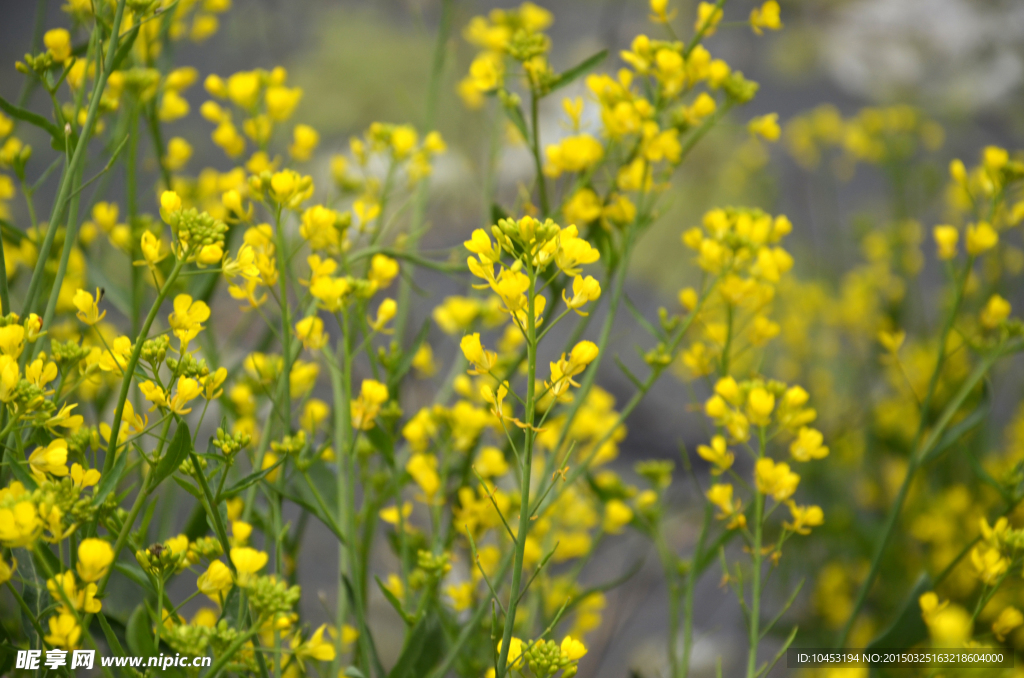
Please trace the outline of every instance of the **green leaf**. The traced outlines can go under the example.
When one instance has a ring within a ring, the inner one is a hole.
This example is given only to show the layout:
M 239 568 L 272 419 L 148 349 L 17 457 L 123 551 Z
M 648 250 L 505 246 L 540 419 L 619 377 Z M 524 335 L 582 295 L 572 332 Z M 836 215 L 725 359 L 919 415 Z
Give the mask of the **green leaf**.
M 349 666 L 343 671 L 342 675 L 346 676 L 350 678 L 366 678 L 362 672 L 358 668 L 354 666 Z
M 19 245 L 25 236 L 23 232 L 6 220 L 0 219 L 0 231 L 5 239 L 9 240 L 14 244 Z
M 927 572 L 923 572 L 918 579 L 910 594 L 901 606 L 900 611 L 892 625 L 868 645 L 868 649 L 911 647 L 928 637 L 928 630 L 923 620 L 919 602 L 920 596 L 934 587 L 930 576 Z
M 101 627 L 109 647 L 114 652 L 115 656 L 127 656 L 117 636 L 111 627 L 106 617 L 102 612 L 98 612 L 96 617 Z
M 155 488 L 165 479 L 176 471 L 192 450 L 191 436 L 188 425 L 181 421 L 172 440 L 150 476 L 149 481 L 150 488 Z
M 443 631 L 436 614 L 432 612 L 428 614 L 416 624 L 407 637 L 407 642 L 398 659 L 387 678 L 419 678 L 428 674 L 441 658 L 444 651 L 445 639 Z
M 230 498 L 261 480 L 279 466 L 284 463 L 287 457 L 283 457 L 271 466 L 260 471 L 249 474 L 239 481 L 223 491 L 215 500 L 218 505 L 222 500 Z
M 547 92 L 548 94 L 568 85 L 599 64 L 608 56 L 608 50 L 606 49 L 595 54 L 561 74 L 557 79 L 548 86 Z
M 172 476 L 172 480 L 194 497 L 201 501 L 203 497 L 201 490 L 189 481 L 177 476 Z
M 0 109 L 12 117 L 37 127 L 48 133 L 53 139 L 63 145 L 64 137 L 63 131 L 59 129 L 54 123 L 39 115 L 11 103 L 2 97 L 0 97 Z
M 498 203 L 492 203 L 491 208 L 491 219 L 493 224 L 496 224 L 503 219 L 507 219 L 509 215 Z
M 378 426 L 375 427 L 365 432 L 367 439 L 371 442 L 375 449 L 381 453 L 389 467 L 394 469 L 394 443 L 392 437 Z
M 935 460 L 951 448 L 963 437 L 986 420 L 990 412 L 990 399 L 987 389 L 985 395 L 980 404 L 969 414 L 953 426 L 949 427 L 938 442 L 922 459 L 922 463 L 927 463 Z
M 126 642 L 130 651 L 136 656 L 154 656 L 158 654 L 153 644 L 153 631 L 149 614 L 144 603 L 137 606 L 129 617 L 126 627 Z
M 113 466 L 109 472 L 103 475 L 95 491 L 93 501 L 93 506 L 99 506 L 103 504 L 109 494 L 115 490 L 124 472 L 127 462 L 128 455 L 126 450 L 122 450 L 116 458 Z
M 415 621 L 415 616 L 407 612 L 404 608 L 401 602 L 384 584 L 379 577 L 375 575 L 375 579 L 381 592 L 396 611 L 408 625 L 412 625 Z
M 111 71 L 117 70 L 120 65 L 130 52 L 140 30 L 141 24 L 136 24 L 128 33 L 126 37 L 122 37 L 116 53 L 114 59 Z
M 518 103 L 510 102 L 503 106 L 507 116 L 516 127 L 524 139 L 528 144 L 530 137 L 527 128 L 525 117 Z
M 194 541 L 199 538 L 207 534 L 210 530 L 204 505 L 200 496 L 200 503 L 195 504 L 183 531 L 190 541 Z
M 314 500 L 309 500 L 299 494 L 291 493 L 285 490 L 280 492 L 281 496 L 298 505 L 313 515 L 337 537 L 341 543 L 346 543 L 345 538 L 338 528 L 337 530 L 332 520 L 324 514 Z

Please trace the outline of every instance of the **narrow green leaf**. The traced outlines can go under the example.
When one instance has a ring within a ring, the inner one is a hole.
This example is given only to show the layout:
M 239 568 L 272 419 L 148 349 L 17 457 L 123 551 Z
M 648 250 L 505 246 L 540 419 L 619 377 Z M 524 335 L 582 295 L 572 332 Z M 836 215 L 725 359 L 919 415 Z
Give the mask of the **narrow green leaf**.
M 405 610 L 400 600 L 387 588 L 379 577 L 375 575 L 375 579 L 381 592 L 396 611 L 410 627 L 415 621 L 415 617 Z
M 165 479 L 176 471 L 192 450 L 191 436 L 188 425 L 181 421 L 172 440 L 150 476 L 149 481 L 150 488 L 155 488 Z
M 149 613 L 144 604 L 140 604 L 134 610 L 130 616 L 126 626 L 126 642 L 133 655 L 140 656 L 153 656 L 157 654 L 153 644 L 153 631 Z
M 55 140 L 59 139 L 62 144 L 64 137 L 63 131 L 58 129 L 54 123 L 41 116 L 9 102 L 0 96 L 0 110 L 2 110 L 14 118 L 28 123 L 41 129 L 49 134 Z
M 547 93 L 553 92 L 570 84 L 588 71 L 592 69 L 602 62 L 608 56 L 608 50 L 606 49 L 591 56 L 575 66 L 564 72 L 552 83 L 548 86 Z
M 927 637 L 928 632 L 923 620 L 919 603 L 920 596 L 933 588 L 931 577 L 927 572 L 923 572 L 918 579 L 909 595 L 904 601 L 896 618 L 890 626 L 885 631 L 869 644 L 868 649 L 887 648 L 912 647 Z
M 527 141 L 530 139 L 525 118 L 520 106 L 516 103 L 510 103 L 503 106 L 505 113 L 521 134 L 523 139 Z
M 98 612 L 96 617 L 101 627 L 108 645 L 115 655 L 120 657 L 127 656 L 117 636 L 111 627 L 106 617 L 102 612 Z
M 200 501 L 204 498 L 200 489 L 190 482 L 178 476 L 172 476 L 172 480 L 194 497 Z
M 109 494 L 115 490 L 124 472 L 127 462 L 128 455 L 126 450 L 122 450 L 115 460 L 114 465 L 108 473 L 103 474 L 100 482 L 94 494 L 93 503 L 94 506 L 99 506 L 103 504 Z
M 256 472 L 249 474 L 222 492 L 215 500 L 218 505 L 222 500 L 230 498 L 236 495 L 264 478 L 279 466 L 284 463 L 287 457 L 283 457 L 271 466 Z
M 139 33 L 141 24 L 137 24 L 128 32 L 127 36 L 123 36 L 119 39 L 121 40 L 114 58 L 112 72 L 118 68 L 130 52 Z
M 395 665 L 392 669 L 387 678 L 419 678 L 428 674 L 433 667 L 439 662 L 444 650 L 444 633 L 435 613 L 430 613 L 417 623 L 407 636 L 407 642 Z
M 956 424 L 950 427 L 932 449 L 922 458 L 922 463 L 927 463 L 935 460 L 955 445 L 961 438 L 986 421 L 990 411 L 990 399 L 987 393 L 980 404 L 969 414 Z

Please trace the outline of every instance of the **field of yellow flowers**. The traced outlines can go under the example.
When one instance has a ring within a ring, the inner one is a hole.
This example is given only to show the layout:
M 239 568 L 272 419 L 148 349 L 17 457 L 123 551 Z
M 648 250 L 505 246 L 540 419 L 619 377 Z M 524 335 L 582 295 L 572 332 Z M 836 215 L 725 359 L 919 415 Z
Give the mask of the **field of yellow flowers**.
M 787 648 L 1024 648 L 1024 408 L 1014 375 L 1024 330 L 1007 299 L 1023 274 L 1024 155 L 989 145 L 928 174 L 946 136 L 940 123 L 909 104 L 867 108 L 846 117 L 828 103 L 788 120 L 745 112 L 760 86 L 716 54 L 716 39 L 727 32 L 753 42 L 785 27 L 778 1 L 628 4 L 649 23 L 625 48 L 563 64 L 552 52 L 553 12 L 529 1 L 462 20 L 462 2 L 441 0 L 421 126 L 402 120 L 373 122 L 337 153 L 325 155 L 318 130 L 296 118 L 301 100 L 319 96 L 296 85 L 284 68 L 202 73 L 174 57 L 232 22 L 232 0 L 66 0 L 57 22 L 41 23 L 18 64 L 20 95 L 0 91 L 0 587 L 0 675 L 347 676 L 351 678 L 539 678 L 602 675 L 607 606 L 640 568 L 595 580 L 609 545 L 644 539 L 658 564 L 667 613 L 656 632 L 658 658 L 636 676 L 783 675 Z M 715 135 L 739 139 L 734 181 L 763 168 L 775 141 L 807 172 L 850 177 L 858 165 L 870 166 L 888 182 L 891 210 L 865 224 L 840 276 L 816 274 L 797 244 L 806 225 L 758 206 L 701 204 L 697 223 L 673 221 L 671 202 L 686 166 Z M 436 125 L 444 97 L 490 122 L 490 170 L 517 148 L 530 168 L 511 196 L 485 179 L 487 219 L 439 248 L 424 248 L 435 170 L 449 149 Z M 620 459 L 632 414 L 645 411 L 660 379 L 683 382 L 691 397 L 667 405 L 704 421 L 674 458 Z M 626 292 L 644 242 L 658 223 L 672 232 L 672 272 L 687 281 L 657 313 L 642 312 Z M 719 585 L 741 631 L 699 663 L 697 589 L 708 580 Z M 186 657 L 166 670 L 71 662 L 75 649 L 106 657 Z M 610 342 L 628 324 L 644 336 L 637 361 L 620 361 Z M 943 204 L 940 217 L 920 207 L 917 190 L 930 181 Z M 215 147 L 225 169 L 194 167 L 194 148 Z M 175 121 L 201 116 L 206 137 L 176 136 Z M 809 676 L 867 676 L 874 668 L 806 670 Z M 624 399 L 599 382 L 612 369 L 629 385 Z M 560 132 L 541 125 L 541 104 L 559 111 Z M 326 559 L 301 568 L 314 536 Z M 450 63 L 454 43 L 473 51 L 466 65 Z M 1015 669 L 971 669 L 969 675 L 1021 675 Z M 444 72 L 458 67 L 457 87 L 445 88 Z

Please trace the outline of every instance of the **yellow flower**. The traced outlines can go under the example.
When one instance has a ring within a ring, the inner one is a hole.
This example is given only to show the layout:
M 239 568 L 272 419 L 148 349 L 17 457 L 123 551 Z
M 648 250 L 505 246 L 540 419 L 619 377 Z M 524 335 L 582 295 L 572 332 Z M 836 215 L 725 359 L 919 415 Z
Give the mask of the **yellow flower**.
M 1011 310 L 1011 306 L 1009 302 L 998 294 L 994 294 L 987 302 L 980 315 L 980 321 L 983 327 L 989 329 L 993 329 L 998 326 L 1009 317 Z
M 184 139 L 180 137 L 173 137 L 168 142 L 165 156 L 163 161 L 168 170 L 172 171 L 177 171 L 183 168 L 187 163 L 193 154 L 193 150 L 190 144 Z
M 380 510 L 379 515 L 382 521 L 392 525 L 396 525 L 400 522 L 399 509 L 397 506 L 389 506 Z M 411 514 L 413 507 L 410 502 L 403 502 L 401 509 L 401 520 L 404 521 L 408 519 Z
M 581 641 L 567 635 L 562 641 L 560 647 L 561 655 L 571 661 L 577 661 L 587 654 L 587 649 Z
M 77 316 L 81 321 L 89 325 L 94 325 L 104 318 L 106 311 L 100 312 L 98 306 L 102 293 L 98 287 L 94 298 L 82 289 L 78 289 L 73 298 L 73 304 L 78 309 Z
M 77 571 L 82 580 L 86 582 L 93 582 L 97 581 L 106 575 L 115 556 L 113 549 L 108 542 L 95 538 L 88 538 L 81 542 L 78 549 Z
M 382 405 L 387 402 L 389 397 L 388 386 L 376 380 L 367 379 L 362 381 L 358 398 L 352 401 L 351 406 L 352 426 L 358 429 L 367 430 L 374 428 L 376 418 Z
M 760 458 L 755 465 L 755 478 L 758 491 L 773 498 L 776 502 L 782 502 L 789 498 L 795 491 L 800 479 L 798 474 L 791 472 L 790 467 L 785 463 L 777 463 L 769 458 Z
M 731 468 L 734 461 L 734 455 L 727 450 L 726 441 L 723 436 L 714 436 L 711 441 L 711 446 L 699 445 L 697 449 L 698 455 L 715 466 L 710 472 L 714 475 L 719 475 Z
M 997 639 L 1002 643 L 1009 633 L 1024 623 L 1024 614 L 1019 610 L 1011 605 L 1003 609 L 995 621 L 992 625 L 992 630 Z
M 748 124 L 748 130 L 752 135 L 759 136 L 768 141 L 777 141 L 781 134 L 781 130 L 778 124 L 778 113 L 771 113 L 752 119 Z
M 322 319 L 315 315 L 304 318 L 295 324 L 295 332 L 305 348 L 309 350 L 320 350 L 327 342 L 329 337 L 324 331 L 324 324 Z
M 201 300 L 194 300 L 189 294 L 180 294 L 175 297 L 173 305 L 174 310 L 168 317 L 169 324 L 175 335 L 181 342 L 184 347 L 204 329 L 201 323 L 209 319 L 211 312 L 209 306 Z
M 397 304 L 394 299 L 386 298 L 379 305 L 375 319 L 367 319 L 370 326 L 376 332 L 388 333 L 392 332 L 385 327 L 396 314 L 397 310 Z
M 750 18 L 750 24 L 753 31 L 758 35 L 763 35 L 762 29 L 775 30 L 779 30 L 783 27 L 780 18 L 780 8 L 779 3 L 775 0 L 767 0 L 760 8 L 756 8 L 751 11 Z
M 67 650 L 78 648 L 78 642 L 81 636 L 81 629 L 74 616 L 65 612 L 50 618 L 48 624 L 49 628 L 49 632 L 44 638 L 46 642 L 52 646 L 66 649 Z
M 968 226 L 965 240 L 967 252 L 972 256 L 977 256 L 995 247 L 999 240 L 999 235 L 988 223 L 984 222 Z
M 544 169 L 544 173 L 556 178 L 565 172 L 581 172 L 592 167 L 602 160 L 604 153 L 604 148 L 598 140 L 589 134 L 581 134 L 567 137 L 557 144 L 546 147 L 547 164 Z
M 268 558 L 267 553 L 256 550 L 250 547 L 235 547 L 230 550 L 230 558 L 238 574 L 238 582 L 240 586 L 245 586 L 256 573 L 266 565 Z
M 0 350 L 5 355 L 15 358 L 19 358 L 24 348 L 25 328 L 21 325 L 15 324 L 0 328 Z
M 309 160 L 313 151 L 319 143 L 319 135 L 314 128 L 308 125 L 300 124 L 295 127 L 293 131 L 293 143 L 289 148 L 289 152 L 294 159 L 301 162 Z
M 585 278 L 578 275 L 574 278 L 572 287 L 573 295 L 571 299 L 566 296 L 566 292 L 563 290 L 562 297 L 567 306 L 575 311 L 581 316 L 585 316 L 589 314 L 578 310 L 589 302 L 595 301 L 600 297 L 601 293 L 600 283 L 590 275 Z
M 902 330 L 891 332 L 883 330 L 878 333 L 878 340 L 888 352 L 893 354 L 897 353 L 904 342 L 906 337 L 906 332 Z
M 424 493 L 424 497 L 427 503 L 431 503 L 440 488 L 440 477 L 437 472 L 437 459 L 434 455 L 416 453 L 412 455 L 406 465 L 405 469 Z
M 427 342 L 422 342 L 418 348 L 412 359 L 412 366 L 417 372 L 419 377 L 424 378 L 428 378 L 436 374 L 439 368 L 434 356 L 433 350 Z
M 474 333 L 469 335 L 465 335 L 460 342 L 460 347 L 467 361 L 474 366 L 474 369 L 469 371 L 472 374 L 476 374 L 480 375 L 487 374 L 496 366 L 498 358 L 496 352 L 486 351 L 481 343 L 479 333 Z
M 999 548 L 979 544 L 972 550 L 971 559 L 977 575 L 987 585 L 993 585 L 997 583 L 1002 575 L 1009 569 L 1010 560 L 1002 555 Z
M 510 668 L 515 667 L 521 660 L 525 665 L 525 657 L 524 653 L 525 647 L 525 643 L 514 635 L 510 640 L 507 657 L 507 664 Z M 497 650 L 500 656 L 503 646 L 503 641 L 499 641 Z
M 169 409 L 180 416 L 191 412 L 191 408 L 185 407 L 189 402 L 199 396 L 203 393 L 203 389 L 195 379 L 180 376 L 177 383 L 177 387 L 174 395 L 168 404 Z
M 16 547 L 25 546 L 33 541 L 42 527 L 42 523 L 39 517 L 36 505 L 28 501 L 19 501 L 9 508 L 0 508 L 0 542 L 9 547 Z M 20 487 L 20 482 L 13 485 Z
M 632 509 L 622 501 L 617 499 L 611 499 L 605 505 L 605 513 L 602 525 L 602 529 L 609 534 L 618 534 L 622 532 L 625 526 L 629 524 L 632 520 L 634 515 Z
M 823 436 L 821 432 L 815 429 L 803 427 L 799 431 L 797 438 L 790 446 L 790 452 L 793 458 L 797 461 L 805 462 L 814 459 L 821 459 L 827 456 L 829 452 L 829 447 L 822 445 L 823 441 Z
M 752 423 L 759 425 L 765 425 L 769 422 L 770 416 L 775 406 L 775 397 L 762 387 L 755 387 L 750 392 L 748 396 L 748 406 L 749 418 Z
M 45 478 L 46 473 L 60 477 L 68 475 L 68 469 L 66 465 L 68 448 L 65 440 L 60 437 L 50 442 L 45 448 L 37 447 L 31 454 L 29 458 L 30 469 L 35 477 L 42 482 Z
M 445 592 L 452 601 L 452 607 L 457 612 L 461 612 L 472 606 L 474 587 L 472 582 L 460 582 L 462 583 L 448 585 L 445 589 Z
M 67 60 L 71 56 L 72 46 L 70 33 L 65 28 L 56 28 L 46 32 L 43 37 L 43 42 L 52 58 L 56 62 L 61 63 Z
M 82 590 L 78 590 L 73 572 L 69 570 L 62 574 L 58 573 L 51 579 L 47 581 L 47 587 L 52 597 L 59 605 L 59 610 L 63 613 L 72 613 L 79 611 L 93 614 L 101 611 L 102 603 L 94 597 L 98 588 L 95 583 L 89 583 Z M 68 609 L 67 603 L 70 603 L 73 609 Z
M 499 448 L 492 446 L 486 446 L 481 448 L 474 463 L 474 468 L 483 478 L 491 478 L 503 476 L 510 469 L 503 453 Z
M 696 31 L 704 30 L 704 36 L 710 36 L 714 34 L 718 24 L 721 20 L 723 13 L 721 8 L 710 2 L 701 2 L 698 6 L 698 17 L 694 27 Z
M 720 484 L 714 484 L 707 490 L 706 495 L 709 502 L 720 510 L 718 519 L 729 519 L 728 529 L 745 526 L 746 522 L 745 517 L 742 512 L 742 504 L 738 498 L 733 499 L 733 486 L 729 484 Z
M 368 279 L 375 285 L 378 290 L 387 288 L 398 274 L 399 270 L 399 265 L 396 260 L 381 254 L 375 254 L 371 260 L 371 266 L 368 275 Z
M 817 506 L 799 506 L 790 501 L 788 505 L 793 519 L 792 523 L 787 522 L 783 523 L 785 528 L 802 535 L 810 534 L 810 527 L 820 526 L 824 521 L 823 510 Z
M 291 649 L 300 660 L 311 659 L 318 661 L 334 661 L 336 654 L 335 647 L 329 640 L 325 640 L 323 636 L 326 629 L 326 625 L 321 625 L 306 642 L 301 642 L 298 633 L 291 641 Z
M 233 575 L 230 569 L 222 560 L 212 560 L 206 570 L 197 578 L 197 586 L 198 590 L 216 602 L 223 603 L 223 597 L 230 589 L 233 584 Z

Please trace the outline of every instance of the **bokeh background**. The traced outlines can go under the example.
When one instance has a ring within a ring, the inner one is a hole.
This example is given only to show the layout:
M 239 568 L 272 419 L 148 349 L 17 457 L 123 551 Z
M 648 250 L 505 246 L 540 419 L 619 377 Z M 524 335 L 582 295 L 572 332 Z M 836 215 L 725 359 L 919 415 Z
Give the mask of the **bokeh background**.
M 679 286 L 695 278 L 690 256 L 679 244 L 679 235 L 713 205 L 749 205 L 788 215 L 795 226 L 788 244 L 797 263 L 796 275 L 836 286 L 862 258 L 863 234 L 876 223 L 911 215 L 927 227 L 943 219 L 946 166 L 956 156 L 972 162 L 986 143 L 1018 148 L 1024 132 L 1024 4 L 1018 0 L 780 0 L 785 30 L 756 38 L 745 25 L 725 26 L 706 43 L 710 51 L 762 85 L 756 100 L 729 116 L 690 157 L 667 196 L 665 213 L 639 247 L 627 291 L 632 303 L 649 318 L 662 306 L 673 307 Z M 428 75 L 440 10 L 439 0 L 236 0 L 216 36 L 203 44 L 182 46 L 175 62 L 225 76 L 242 69 L 284 67 L 305 93 L 294 120 L 313 125 L 322 136 L 314 176 L 328 177 L 328 160 L 374 120 L 423 126 Z M 450 146 L 435 168 L 428 218 L 432 226 L 425 249 L 452 247 L 489 218 L 484 169 L 494 130 L 487 116 L 465 109 L 454 91 L 474 51 L 459 35 L 468 18 L 504 3 L 457 0 L 436 126 Z M 664 666 L 665 598 L 659 569 L 648 544 L 636 536 L 620 538 L 601 550 L 583 574 L 590 582 L 609 580 L 641 563 L 638 573 L 608 597 L 604 624 L 591 641 L 592 655 L 581 667 L 581 675 L 624 676 L 632 669 L 653 676 Z M 797 153 L 789 120 L 827 103 L 846 118 L 869 106 L 912 105 L 942 126 L 941 144 L 923 154 L 912 184 L 895 196 L 885 170 L 828 156 L 812 167 Z M 606 47 L 612 54 L 601 67 L 612 70 L 634 34 L 654 31 L 642 0 L 549 0 L 540 3 L 554 13 L 552 62 L 563 69 Z M 628 421 L 629 433 L 616 466 L 628 477 L 637 458 L 679 458 L 679 448 L 707 441 L 706 423 L 691 403 L 702 401 L 701 386 L 665 377 Z M 694 673 L 709 674 L 716 656 L 725 655 L 727 676 L 732 647 L 744 647 L 742 622 L 732 596 L 709 574 L 698 587 Z M 334 542 L 313 533 L 299 567 L 308 619 L 317 625 L 333 607 Z M 12 65 L 32 43 L 37 3 L 22 0 L 0 1 L 0 64 Z M 167 134 L 186 137 L 197 151 L 189 166 L 228 169 L 227 159 L 208 140 L 212 126 L 196 114 L 171 124 Z M 532 170 L 527 152 L 513 147 L 502 150 L 496 184 L 499 194 L 512 199 Z M 747 119 L 775 111 L 787 133 L 773 146 L 752 141 L 744 129 Z M 650 343 L 634 323 L 623 320 L 611 349 L 629 365 L 641 364 L 636 348 Z M 689 549 L 699 527 L 698 506 L 674 518 L 671 543 L 682 552 Z M 381 597 L 373 609 L 383 654 L 398 652 L 401 636 L 386 633 L 392 613 Z M 556 96 L 541 110 L 542 137 L 549 142 L 566 133 Z M 430 307 L 463 287 L 425 274 L 418 281 Z M 623 402 L 632 386 L 608 359 L 597 382 Z M 8 67 L 0 69 L 0 93 L 13 100 L 21 89 L 21 76 Z M 725 17 L 743 20 L 753 5 L 745 0 L 728 0 Z M 811 580 L 792 612 L 798 617 L 816 605 Z M 450 363 L 456 345 L 438 333 L 432 339 L 441 359 Z M 59 1 L 46 5 L 45 27 L 65 24 Z M 195 111 L 207 97 L 199 86 L 185 93 Z M 673 0 L 682 17 L 694 16 L 696 2 Z M 924 291 L 938 276 L 928 271 L 921 278 Z M 15 223 L 23 216 L 23 204 L 13 203 Z M 687 506 L 686 484 L 680 484 L 680 506 Z M 565 95 L 585 96 L 581 82 Z M 822 552 L 807 551 L 804 558 L 824 559 Z M 917 312 L 933 312 L 923 303 Z

